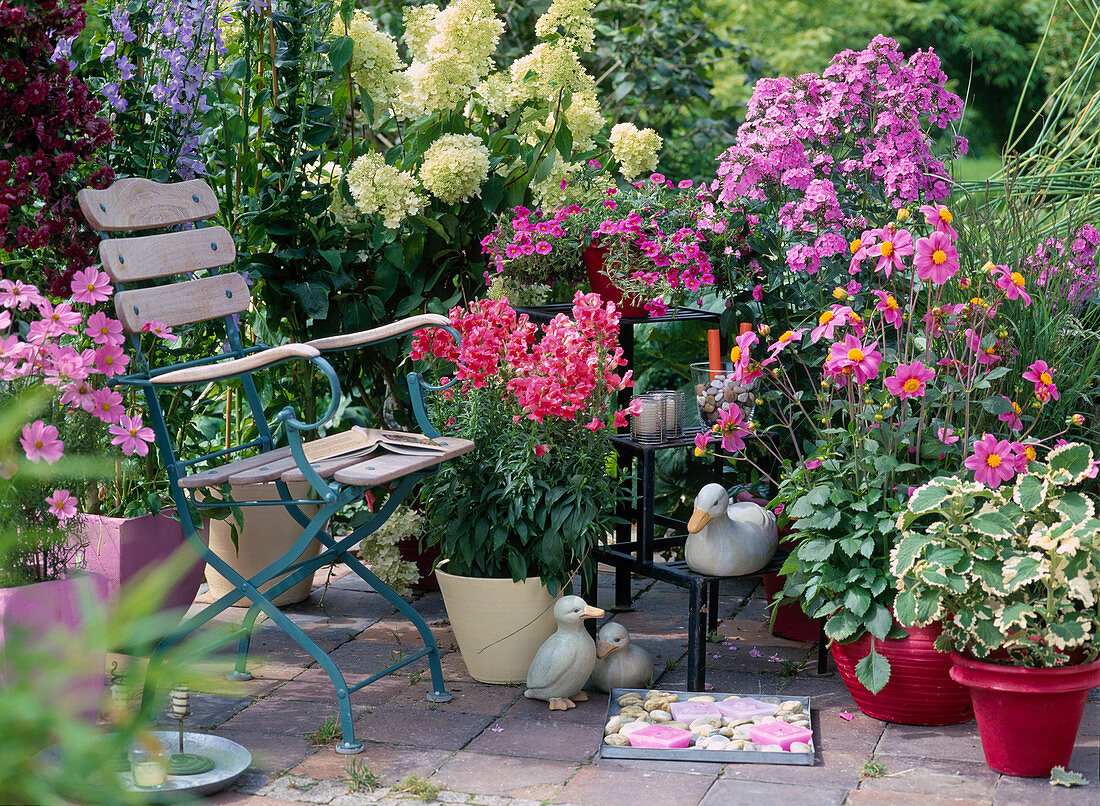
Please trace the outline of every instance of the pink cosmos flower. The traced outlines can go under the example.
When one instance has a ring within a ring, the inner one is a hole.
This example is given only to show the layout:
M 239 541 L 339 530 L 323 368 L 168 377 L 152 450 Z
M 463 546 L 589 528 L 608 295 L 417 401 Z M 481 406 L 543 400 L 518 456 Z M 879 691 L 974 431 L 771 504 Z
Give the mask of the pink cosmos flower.
M 767 348 L 772 357 L 762 363 L 765 365 L 772 362 L 775 356 L 790 344 L 796 341 L 800 341 L 805 332 L 804 328 L 795 330 L 788 330 L 781 334 L 775 342 Z
M 20 442 L 28 460 L 36 463 L 43 459 L 47 464 L 52 464 L 62 457 L 64 453 L 64 444 L 59 438 L 59 433 L 57 427 L 44 423 L 41 419 L 24 426 L 21 433 Z
M 174 342 L 178 341 L 178 336 L 172 333 L 170 326 L 156 320 L 150 320 L 143 323 L 141 328 L 141 332 L 150 333 L 169 342 Z
M 974 442 L 973 453 L 964 460 L 964 466 L 975 471 L 975 481 L 996 488 L 1002 483 L 1010 480 L 1016 474 L 1014 453 L 1011 443 L 1006 440 L 998 440 L 990 434 L 985 434 L 982 439 Z
M 94 368 L 99 372 L 108 377 L 112 377 L 124 373 L 130 359 L 119 345 L 111 344 L 106 344 L 94 350 Z
M 1037 455 L 1037 443 L 1026 443 L 1017 441 L 1012 444 L 1013 449 L 1016 453 L 1015 460 L 1015 469 L 1018 474 L 1023 474 L 1027 472 L 1029 462 L 1036 461 Z
M 879 299 L 875 306 L 875 310 L 883 313 L 883 318 L 887 323 L 892 325 L 897 329 L 901 329 L 903 322 L 903 317 L 898 303 L 896 299 L 893 295 L 877 289 L 872 289 L 872 293 Z
M 13 309 L 26 310 L 32 305 L 38 305 L 46 300 L 34 285 L 26 284 L 19 280 L 0 279 L 0 306 Z
M 91 412 L 94 406 L 94 394 L 95 390 L 88 381 L 85 379 L 62 386 L 60 402 L 65 405 Z
M 1026 308 L 1031 302 L 1031 296 L 1024 290 L 1026 283 L 1024 276 L 1019 272 L 1010 271 L 1007 266 L 995 265 L 993 274 L 997 287 L 1001 289 L 1009 300 L 1022 299 Z
M 862 384 L 877 377 L 882 358 L 882 354 L 876 350 L 876 342 L 866 346 L 854 335 L 848 333 L 843 342 L 836 342 L 830 346 L 830 356 L 826 363 L 831 363 L 834 368 L 842 371 L 849 369 L 858 384 Z
M 719 416 L 716 426 L 721 439 L 722 450 L 732 453 L 742 451 L 746 448 L 742 437 L 748 434 L 749 430 L 744 421 L 742 412 L 737 405 L 733 404 Z
M 151 428 L 143 426 L 141 415 L 128 416 L 124 415 L 119 418 L 119 424 L 107 427 L 112 437 L 112 444 L 120 446 L 124 455 L 129 456 L 135 455 L 144 456 L 148 454 L 149 444 L 154 438 L 154 434 Z
M 1023 379 L 1030 381 L 1034 384 L 1034 394 L 1040 402 L 1045 403 L 1052 399 L 1057 401 L 1059 397 L 1058 389 L 1053 379 L 1053 371 L 1044 360 L 1039 360 L 1032 363 L 1022 375 Z
M 45 499 L 48 506 L 49 511 L 57 517 L 59 521 L 63 522 L 75 516 L 77 511 L 76 500 L 67 489 L 58 489 Z
M 71 282 L 72 297 L 75 302 L 89 304 L 95 304 L 106 300 L 110 297 L 112 292 L 109 275 L 93 267 L 75 272 Z
M 914 263 L 918 278 L 931 282 L 935 285 L 942 285 L 958 271 L 959 265 L 958 255 L 950 237 L 944 233 L 938 231 L 916 241 Z
M 939 440 L 946 445 L 951 445 L 959 442 L 960 438 L 954 431 L 948 427 L 939 427 L 936 433 Z
M 901 258 L 914 254 L 914 248 L 910 233 L 904 229 L 893 231 L 886 227 L 871 231 L 871 234 L 879 239 L 879 243 L 868 250 L 868 256 L 877 259 L 874 271 L 884 273 L 888 279 L 893 270 L 903 271 L 903 263 Z
M 122 324 L 118 320 L 109 318 L 102 312 L 96 312 L 88 317 L 85 333 L 97 344 L 120 344 L 124 341 Z
M 759 339 L 753 331 L 749 330 L 735 338 L 735 345 L 731 348 L 730 359 L 734 364 L 733 377 L 738 380 L 744 379 L 751 357 L 751 347 L 758 343 Z
M 940 204 L 933 204 L 920 207 L 919 210 L 924 216 L 927 224 L 934 226 L 937 232 L 942 233 L 948 236 L 953 240 L 957 237 L 957 233 L 951 225 L 953 220 L 953 216 L 949 209 Z
M 899 364 L 896 369 L 895 374 L 885 379 L 884 384 L 888 391 L 902 400 L 908 397 L 924 397 L 927 383 L 936 373 L 919 361 L 915 361 L 909 364 Z
M 112 389 L 104 388 L 95 390 L 91 394 L 91 406 L 90 411 L 96 418 L 109 425 L 117 424 L 125 411 L 122 402 L 122 394 Z
M 998 395 L 1000 398 L 1009 402 L 1012 410 L 998 415 L 998 420 L 1005 423 L 1014 431 L 1021 431 L 1023 428 L 1021 417 L 1022 411 L 1019 405 L 1014 401 L 1003 395 Z
M 47 336 L 76 335 L 76 326 L 80 324 L 83 316 L 73 310 L 70 305 L 62 303 L 55 306 L 48 300 L 43 299 L 37 306 L 46 328 Z
M 818 319 L 818 325 L 811 330 L 810 338 L 812 343 L 817 343 L 821 338 L 831 339 L 835 338 L 835 329 L 846 324 L 852 311 L 851 307 L 836 305 L 821 313 Z

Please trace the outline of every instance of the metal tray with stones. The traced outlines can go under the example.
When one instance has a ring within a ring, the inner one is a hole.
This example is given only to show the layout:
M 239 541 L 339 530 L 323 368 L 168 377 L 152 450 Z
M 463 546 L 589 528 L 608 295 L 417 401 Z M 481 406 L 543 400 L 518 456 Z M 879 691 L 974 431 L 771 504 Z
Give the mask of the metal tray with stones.
M 816 745 L 811 737 L 809 752 L 743 750 L 728 751 L 722 750 L 697 750 L 692 747 L 677 749 L 645 748 L 626 746 L 613 746 L 605 744 L 601 734 L 600 758 L 676 761 L 687 761 L 814 766 Z M 685 701 L 698 696 L 713 696 L 717 701 L 733 696 L 753 698 L 762 702 L 778 704 L 782 702 L 795 701 L 802 703 L 805 712 L 810 720 L 809 730 L 815 729 L 809 697 L 707 692 L 689 692 L 658 689 L 678 696 L 678 701 Z M 644 697 L 650 689 L 614 688 L 609 696 L 604 725 L 621 710 L 617 701 L 623 694 L 636 693 Z

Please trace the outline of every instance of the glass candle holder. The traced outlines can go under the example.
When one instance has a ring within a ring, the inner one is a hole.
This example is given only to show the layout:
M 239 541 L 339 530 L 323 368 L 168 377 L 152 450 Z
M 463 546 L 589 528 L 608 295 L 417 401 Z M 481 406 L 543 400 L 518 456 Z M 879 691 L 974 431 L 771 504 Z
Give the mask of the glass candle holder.
M 169 758 L 162 748 L 144 747 L 135 745 L 129 749 L 129 760 L 134 783 L 137 787 L 150 789 L 160 787 L 167 781 Z
M 640 412 L 631 418 L 631 436 L 634 441 L 643 444 L 660 444 L 680 436 L 683 431 L 683 393 L 670 391 L 661 391 L 636 396 L 635 400 L 639 402 L 641 407 Z

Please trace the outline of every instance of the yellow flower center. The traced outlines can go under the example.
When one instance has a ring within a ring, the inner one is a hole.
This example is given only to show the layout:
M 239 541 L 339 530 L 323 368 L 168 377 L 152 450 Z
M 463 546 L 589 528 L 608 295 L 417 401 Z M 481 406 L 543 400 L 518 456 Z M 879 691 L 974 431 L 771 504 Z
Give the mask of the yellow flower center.
M 970 304 L 984 307 L 985 303 L 983 297 L 975 297 L 970 299 Z
M 1021 273 L 1017 272 L 1013 272 L 1010 276 L 1013 284 L 1018 287 L 1024 287 L 1026 282 L 1024 278 Z
M 731 361 L 735 363 L 739 361 L 741 357 L 741 346 L 736 345 L 731 348 L 730 355 Z
M 793 333 L 790 329 L 782 334 L 779 338 L 779 343 L 787 343 L 793 339 Z
M 862 244 L 861 239 L 858 238 L 851 241 L 850 245 L 850 249 L 853 254 L 857 252 L 861 248 Z
M 888 241 L 884 241 L 880 246 L 880 251 L 883 256 L 888 257 L 893 253 L 894 249 L 893 244 Z
M 1040 374 L 1039 378 L 1042 384 L 1047 385 L 1051 385 L 1053 382 L 1053 378 L 1048 372 L 1044 372 Z
M 44 447 L 44 443 L 40 440 L 39 440 L 35 442 L 35 448 L 37 449 L 41 449 Z
M 858 348 L 853 348 L 848 351 L 847 356 L 850 361 L 857 363 L 864 359 L 864 352 Z
M 835 317 L 834 313 L 830 311 L 825 311 L 820 315 L 818 320 L 820 324 L 824 325 L 832 321 Z
M 986 460 L 988 466 L 992 468 L 996 468 L 1000 466 L 1002 462 L 1002 457 L 997 454 L 990 454 Z
M 1017 415 L 1021 415 L 1022 411 L 1020 407 L 1017 403 L 1013 401 L 1012 404 L 1014 410 Z
M 984 350 L 984 353 L 991 356 L 996 355 L 994 347 L 989 347 Z
M 86 287 L 89 292 L 94 292 L 96 287 L 93 283 L 88 283 Z
M 1036 458 L 1036 451 L 1033 446 L 1027 445 L 1029 446 L 1025 446 L 1024 451 L 1025 456 L 1027 457 L 1029 461 L 1034 461 Z
M 113 364 L 113 357 L 107 355 L 104 359 L 104 364 L 108 366 L 114 365 Z
M 899 310 L 899 306 L 894 296 L 892 295 L 888 295 L 885 301 L 886 309 L 895 310 Z
M 137 429 L 135 428 L 129 428 L 129 433 L 131 437 L 136 437 L 137 433 Z
M 850 321 L 854 324 L 859 324 L 863 321 L 861 316 L 853 312 L 849 314 Z
M 946 208 L 940 208 L 940 217 L 943 222 L 949 224 L 953 221 L 953 216 L 951 212 Z
M 916 378 L 908 378 L 903 385 L 903 390 L 910 393 L 915 392 L 920 388 L 920 381 Z
M 936 250 L 932 255 L 933 262 L 937 265 L 941 265 L 946 261 L 947 257 L 945 252 L 941 250 Z

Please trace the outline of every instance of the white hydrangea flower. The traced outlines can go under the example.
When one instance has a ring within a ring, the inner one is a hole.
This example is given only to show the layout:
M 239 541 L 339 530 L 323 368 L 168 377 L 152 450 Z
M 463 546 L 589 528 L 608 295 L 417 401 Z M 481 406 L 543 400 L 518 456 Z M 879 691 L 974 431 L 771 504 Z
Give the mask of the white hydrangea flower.
M 399 595 L 405 596 L 410 593 L 410 585 L 418 580 L 419 574 L 415 564 L 401 559 L 397 543 L 403 540 L 419 537 L 423 524 L 423 516 L 406 506 L 402 506 L 377 530 L 361 542 L 358 551 L 359 558 L 385 583 L 395 590 Z
M 587 52 L 593 47 L 595 36 L 594 30 L 595 22 L 591 14 L 596 0 L 555 0 L 536 23 L 535 30 L 537 36 L 543 39 L 559 31 L 566 37 L 572 40 L 581 52 Z
M 569 191 L 569 176 L 578 166 L 574 163 L 565 162 L 558 156 L 550 173 L 543 181 L 531 185 L 531 192 L 537 204 L 544 210 L 555 210 L 565 204 L 570 203 L 573 194 Z
M 387 164 L 380 153 L 370 152 L 355 160 L 347 173 L 347 182 L 357 208 L 364 215 L 381 214 L 386 228 L 396 229 L 406 217 L 417 214 L 423 210 L 426 200 L 420 192 L 416 177 Z
M 639 130 L 633 123 L 620 123 L 613 127 L 610 134 L 610 140 L 613 155 L 620 164 L 620 172 L 628 182 L 641 173 L 655 170 L 657 163 L 657 154 L 663 143 L 662 138 L 652 129 L 647 128 Z
M 407 25 L 411 22 L 411 35 L 407 28 L 406 41 L 415 60 L 405 74 L 409 85 L 402 94 L 400 114 L 410 118 L 440 110 L 451 109 L 468 98 L 473 89 L 492 69 L 492 57 L 504 28 L 503 22 L 496 17 L 490 0 L 455 0 L 442 12 L 429 5 L 405 18 Z
M 356 85 L 368 94 L 376 107 L 391 107 L 408 84 L 404 71 L 405 67 L 398 54 L 396 43 L 392 37 L 380 30 L 368 11 L 360 9 L 355 11 L 346 33 L 353 41 L 353 52 L 351 61 L 352 77 Z M 339 36 L 345 33 L 342 20 L 338 16 L 333 20 L 332 35 Z
M 572 101 L 566 112 L 566 119 L 573 137 L 574 151 L 586 151 L 595 147 L 594 137 L 603 127 L 605 120 L 600 111 L 598 100 L 594 91 L 574 94 Z
M 477 135 L 469 134 L 465 135 L 450 134 L 439 137 L 425 152 L 419 176 L 422 186 L 446 204 L 466 201 L 475 196 L 480 196 L 482 186 L 488 177 L 489 165 L 489 151 Z
M 321 164 L 319 160 L 306 167 L 307 176 L 317 184 L 328 183 L 332 189 L 331 200 L 328 209 L 333 215 L 337 223 L 348 228 L 360 221 L 360 216 L 355 207 L 347 203 L 339 189 L 339 182 L 343 175 L 342 167 L 333 161 Z

